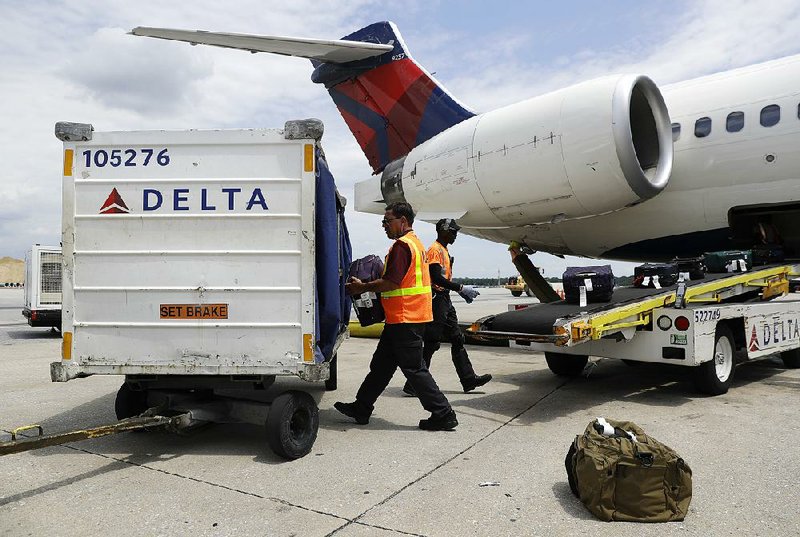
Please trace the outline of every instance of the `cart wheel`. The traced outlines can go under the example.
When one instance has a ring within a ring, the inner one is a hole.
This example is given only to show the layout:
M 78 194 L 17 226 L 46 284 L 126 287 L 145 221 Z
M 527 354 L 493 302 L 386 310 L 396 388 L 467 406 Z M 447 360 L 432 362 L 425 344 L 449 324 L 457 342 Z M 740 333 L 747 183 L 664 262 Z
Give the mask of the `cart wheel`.
M 334 391 L 337 389 L 338 379 L 338 363 L 337 354 L 334 354 L 330 362 L 329 369 L 329 378 L 325 382 L 325 389 L 328 391 Z
M 516 297 L 520 297 L 522 295 L 522 291 L 511 291 L 512 296 Z
M 800 368 L 800 349 L 793 349 L 791 350 L 782 352 L 781 357 L 784 363 L 785 367 L 791 369 L 795 369 Z
M 266 422 L 266 429 L 268 444 L 273 451 L 280 456 L 289 459 L 296 459 L 302 457 L 310 452 L 316 439 L 319 425 L 319 417 L 317 405 L 313 398 L 308 393 L 294 390 L 283 393 L 274 399 L 269 409 Z
M 718 324 L 715 333 L 714 355 L 712 359 L 694 368 L 694 380 L 697 387 L 701 392 L 711 395 L 720 395 L 726 393 L 732 384 L 734 369 L 734 352 L 735 348 L 733 335 L 729 327 L 724 324 Z
M 147 400 L 147 390 L 132 390 L 128 383 L 123 383 L 117 394 L 115 402 L 115 412 L 118 420 L 121 420 L 139 415 L 148 409 Z
M 533 291 L 526 285 L 524 287 L 524 291 L 527 296 L 529 297 L 533 297 L 534 295 Z
M 637 367 L 642 365 L 645 363 L 640 361 L 627 359 L 622 359 L 622 362 L 628 366 L 633 367 Z
M 574 355 L 562 353 L 549 352 L 545 352 L 545 359 L 550 370 L 555 374 L 560 376 L 575 377 L 580 375 L 588 363 L 588 355 Z

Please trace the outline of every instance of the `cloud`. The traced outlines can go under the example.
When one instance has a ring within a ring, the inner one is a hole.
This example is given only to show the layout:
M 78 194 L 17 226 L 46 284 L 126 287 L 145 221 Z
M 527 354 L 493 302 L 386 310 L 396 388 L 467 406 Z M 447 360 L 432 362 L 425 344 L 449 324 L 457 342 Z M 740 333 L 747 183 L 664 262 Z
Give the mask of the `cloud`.
M 85 95 L 104 107 L 125 109 L 143 116 L 168 113 L 173 115 L 185 110 L 199 97 L 198 90 L 202 81 L 213 75 L 213 64 L 208 55 L 187 50 L 169 43 L 161 43 L 154 45 L 143 40 L 130 38 L 122 28 L 100 28 L 86 39 L 76 54 L 70 56 L 59 73 L 63 77 L 72 79 L 83 91 Z

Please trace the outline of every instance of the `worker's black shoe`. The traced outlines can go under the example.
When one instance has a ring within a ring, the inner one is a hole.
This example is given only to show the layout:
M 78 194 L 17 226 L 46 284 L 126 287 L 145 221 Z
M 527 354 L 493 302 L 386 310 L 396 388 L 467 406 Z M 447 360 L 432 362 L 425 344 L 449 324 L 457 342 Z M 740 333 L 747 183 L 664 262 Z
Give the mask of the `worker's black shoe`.
M 493 379 L 491 374 L 486 374 L 484 375 L 477 375 L 469 379 L 462 381 L 462 384 L 464 393 L 468 393 L 476 388 L 484 385 Z
M 407 383 L 403 386 L 402 391 L 407 395 L 412 397 L 416 397 L 417 395 L 414 389 L 410 384 L 411 383 L 405 382 Z
M 370 413 L 363 411 L 357 402 L 350 403 L 336 402 L 333 407 L 343 414 L 354 419 L 357 424 L 364 425 L 368 424 L 369 422 Z
M 448 413 L 443 416 L 439 417 L 432 416 L 427 419 L 420 420 L 419 425 L 420 429 L 432 431 L 445 431 L 454 429 L 458 424 L 455 412 L 451 409 Z

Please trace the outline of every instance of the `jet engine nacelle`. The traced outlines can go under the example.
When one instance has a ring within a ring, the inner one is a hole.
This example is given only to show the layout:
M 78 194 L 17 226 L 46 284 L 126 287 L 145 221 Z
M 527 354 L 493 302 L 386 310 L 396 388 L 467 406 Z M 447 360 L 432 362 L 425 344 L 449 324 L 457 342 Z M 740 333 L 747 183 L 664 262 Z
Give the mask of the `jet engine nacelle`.
M 356 210 L 382 214 L 386 204 L 396 201 L 408 201 L 416 210 L 420 219 L 433 221 L 441 217 L 458 218 L 462 226 L 477 228 L 516 226 L 592 216 L 618 210 L 655 196 L 667 186 L 671 170 L 673 153 L 670 120 L 660 91 L 649 78 L 639 75 L 620 75 L 596 79 L 467 119 L 414 148 L 407 156 L 388 165 L 381 177 L 356 184 Z

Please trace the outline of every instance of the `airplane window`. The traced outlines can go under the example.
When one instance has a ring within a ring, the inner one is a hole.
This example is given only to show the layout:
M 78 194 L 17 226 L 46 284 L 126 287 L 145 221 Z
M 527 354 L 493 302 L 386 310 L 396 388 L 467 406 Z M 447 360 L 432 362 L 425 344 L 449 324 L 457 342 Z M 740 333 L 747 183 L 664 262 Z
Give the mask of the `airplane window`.
M 711 118 L 707 117 L 702 117 L 697 120 L 695 124 L 695 136 L 699 138 L 708 136 L 711 132 Z
M 726 130 L 729 132 L 737 132 L 743 129 L 744 123 L 744 113 L 740 111 L 732 112 L 727 116 L 726 125 Z
M 680 123 L 672 123 L 672 138 L 673 142 L 677 141 L 680 137 L 681 127 Z M 800 105 L 798 113 L 798 114 L 800 118 Z
M 773 126 L 779 122 L 780 118 L 780 107 L 774 104 L 773 105 L 769 105 L 762 108 L 760 116 L 760 121 L 761 125 L 765 127 L 769 127 Z

